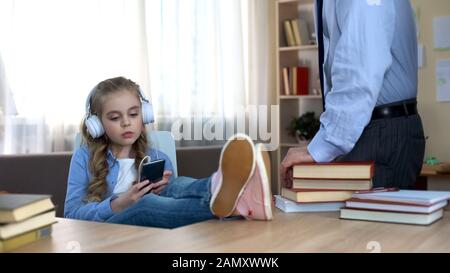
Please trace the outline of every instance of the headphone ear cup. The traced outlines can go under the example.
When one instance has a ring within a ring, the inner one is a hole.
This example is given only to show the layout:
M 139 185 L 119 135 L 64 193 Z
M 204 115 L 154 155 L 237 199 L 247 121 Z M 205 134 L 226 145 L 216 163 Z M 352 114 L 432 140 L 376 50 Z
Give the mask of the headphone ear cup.
M 92 115 L 85 119 L 85 124 L 89 133 L 93 138 L 97 138 L 102 136 L 104 133 L 104 129 L 99 119 L 96 115 Z
M 142 101 L 142 113 L 143 123 L 146 124 L 153 123 L 154 121 L 154 116 L 152 104 L 150 102 Z

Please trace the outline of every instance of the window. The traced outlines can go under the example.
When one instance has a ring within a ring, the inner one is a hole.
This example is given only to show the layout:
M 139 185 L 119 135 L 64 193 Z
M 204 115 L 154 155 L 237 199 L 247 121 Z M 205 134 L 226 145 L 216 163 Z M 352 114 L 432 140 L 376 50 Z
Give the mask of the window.
M 36 153 L 72 150 L 73 140 L 85 111 L 85 98 L 90 91 L 100 80 L 121 75 L 128 77 L 139 83 L 154 105 L 159 129 L 170 130 L 174 121 L 193 117 L 230 119 L 234 117 L 238 107 L 247 107 L 249 90 L 248 33 L 248 1 L 232 0 L 95 0 L 1 0 L 0 5 L 0 53 L 4 61 L 6 75 L 12 95 L 4 95 L 14 100 L 18 115 L 4 115 L 4 135 L 2 153 Z

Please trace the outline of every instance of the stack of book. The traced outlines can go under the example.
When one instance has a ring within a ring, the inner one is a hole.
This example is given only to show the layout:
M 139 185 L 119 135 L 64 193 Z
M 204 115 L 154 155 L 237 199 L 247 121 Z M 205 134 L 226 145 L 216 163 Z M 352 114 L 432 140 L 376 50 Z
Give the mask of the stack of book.
M 346 207 L 341 210 L 341 219 L 373 221 L 395 223 L 421 225 L 429 225 L 442 218 L 444 208 L 447 204 L 450 197 L 450 192 L 438 191 L 423 191 L 401 190 L 399 191 L 392 191 L 378 192 L 363 194 L 354 194 L 352 198 L 346 202 Z
M 36 241 L 41 238 L 50 236 L 52 231 L 51 227 L 55 222 L 55 208 L 49 195 L 9 194 L 0 194 L 0 252 L 6 252 Z
M 337 207 L 341 208 L 346 200 L 350 199 L 355 191 L 371 190 L 372 186 L 372 179 L 374 171 L 374 162 L 341 162 L 339 163 L 327 163 L 323 164 L 313 163 L 302 164 L 293 167 L 293 183 L 292 188 L 282 188 L 281 197 L 296 202 L 300 206 L 306 204 L 314 204 L 321 208 L 323 203 L 333 203 L 329 205 L 335 208 Z

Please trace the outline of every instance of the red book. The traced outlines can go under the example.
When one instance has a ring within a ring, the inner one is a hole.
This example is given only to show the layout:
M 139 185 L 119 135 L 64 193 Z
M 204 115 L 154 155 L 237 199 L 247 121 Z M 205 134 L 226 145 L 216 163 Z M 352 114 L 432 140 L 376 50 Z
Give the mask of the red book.
M 367 162 L 344 162 L 322 163 L 304 163 L 297 165 L 293 167 L 293 177 L 303 179 L 355 179 L 360 180 L 369 179 L 373 178 L 374 172 L 374 161 L 369 161 Z
M 297 90 L 297 95 L 308 95 L 309 93 L 309 68 L 307 67 L 297 67 L 296 72 L 297 70 L 297 85 L 296 92 Z

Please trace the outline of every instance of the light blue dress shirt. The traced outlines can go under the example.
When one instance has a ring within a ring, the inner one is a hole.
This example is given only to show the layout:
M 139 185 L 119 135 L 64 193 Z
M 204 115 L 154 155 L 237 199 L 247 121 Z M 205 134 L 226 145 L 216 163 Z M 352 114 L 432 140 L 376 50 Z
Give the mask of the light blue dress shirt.
M 325 112 L 320 116 L 321 125 L 320 129 L 309 145 L 307 149 L 316 162 L 330 162 L 342 155 L 349 153 L 357 142 L 363 131 L 370 121 L 372 112 L 375 106 L 416 98 L 417 94 L 417 75 L 418 71 L 417 52 L 417 37 L 412 7 L 409 0 L 324 0 L 323 9 L 324 67 L 324 78 Z

